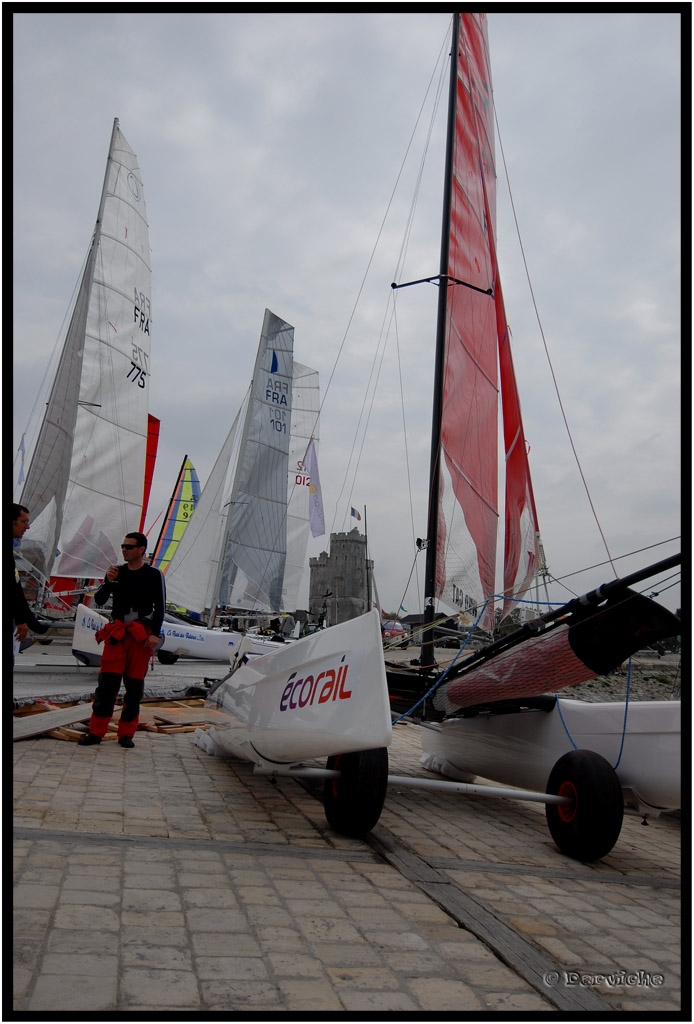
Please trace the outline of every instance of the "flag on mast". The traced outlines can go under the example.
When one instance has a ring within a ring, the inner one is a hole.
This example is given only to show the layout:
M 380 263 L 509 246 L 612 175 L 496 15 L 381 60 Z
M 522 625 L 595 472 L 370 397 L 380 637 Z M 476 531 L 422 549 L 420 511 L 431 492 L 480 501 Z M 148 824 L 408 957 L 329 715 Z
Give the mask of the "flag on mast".
M 325 534 L 324 514 L 317 460 L 313 437 L 309 443 L 304 461 L 304 465 L 310 479 L 309 488 L 309 520 L 311 532 L 314 538 Z
M 361 516 L 359 512 L 353 507 L 351 507 L 351 516 L 356 518 L 359 522 L 361 520 Z

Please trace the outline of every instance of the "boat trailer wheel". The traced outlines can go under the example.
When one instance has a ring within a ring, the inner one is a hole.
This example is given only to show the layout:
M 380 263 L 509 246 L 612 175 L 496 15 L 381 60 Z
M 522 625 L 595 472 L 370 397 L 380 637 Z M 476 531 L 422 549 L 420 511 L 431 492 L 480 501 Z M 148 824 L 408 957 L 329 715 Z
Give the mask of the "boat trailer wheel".
M 571 804 L 546 804 L 546 816 L 549 830 L 558 848 L 570 857 L 585 862 L 595 861 L 609 853 L 617 841 L 622 827 L 624 808 L 622 791 L 617 775 L 607 760 L 598 753 L 588 750 L 573 750 L 561 757 L 552 768 L 547 785 L 547 793 L 571 798 Z
M 172 665 L 176 663 L 178 659 L 178 655 L 169 651 L 159 650 L 156 655 L 159 662 L 165 665 Z
M 362 838 L 376 825 L 384 804 L 388 779 L 388 748 L 376 748 L 368 750 L 335 755 L 328 758 L 326 768 L 341 772 L 339 777 L 326 779 L 324 785 L 324 806 L 326 818 L 330 827 L 340 834 L 355 838 Z

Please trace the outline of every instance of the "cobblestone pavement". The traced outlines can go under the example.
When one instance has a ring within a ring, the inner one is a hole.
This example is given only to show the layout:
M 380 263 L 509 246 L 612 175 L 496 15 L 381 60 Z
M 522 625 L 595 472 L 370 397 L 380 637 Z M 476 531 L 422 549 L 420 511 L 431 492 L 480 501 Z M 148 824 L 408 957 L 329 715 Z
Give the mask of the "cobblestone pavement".
M 644 827 L 638 818 L 627 816 L 618 845 L 601 863 L 583 866 L 559 854 L 547 832 L 542 805 L 410 790 L 391 785 L 380 821 L 367 841 L 345 839 L 329 830 L 317 795 L 295 780 L 260 777 L 244 762 L 210 756 L 192 742 L 192 734 L 164 735 L 139 731 L 133 751 L 108 741 L 94 748 L 44 737 L 14 743 L 14 1010 L 22 1013 L 191 1012 L 270 1013 L 473 1014 L 493 1011 L 533 1013 L 635 1011 L 662 1014 L 681 1011 L 680 901 L 680 821 L 668 815 Z M 395 728 L 390 773 L 429 776 L 419 765 L 419 732 L 412 724 Z

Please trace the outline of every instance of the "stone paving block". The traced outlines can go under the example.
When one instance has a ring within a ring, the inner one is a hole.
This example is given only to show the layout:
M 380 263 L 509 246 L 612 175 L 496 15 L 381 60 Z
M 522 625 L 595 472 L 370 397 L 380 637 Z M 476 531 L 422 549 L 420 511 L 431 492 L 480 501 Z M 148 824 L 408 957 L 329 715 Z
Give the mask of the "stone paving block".
M 123 1008 L 127 1009 L 129 1004 L 146 1002 L 160 1007 L 160 1011 L 167 1008 L 174 1009 L 198 1008 L 200 1003 L 197 978 L 193 971 L 184 971 L 149 968 L 124 968 L 122 972 L 121 985 Z
M 186 889 L 181 896 L 185 907 L 227 909 L 240 909 L 239 902 L 234 893 L 227 888 Z
M 420 976 L 434 976 L 444 978 L 456 977 L 459 973 L 456 964 L 443 958 L 436 952 L 415 951 L 411 950 L 404 954 L 400 951 L 394 951 L 382 950 L 383 961 L 393 970 L 399 973 L 405 973 L 408 978 Z
M 484 992 L 484 999 L 485 1009 L 499 1013 L 512 1014 L 521 1014 L 525 1015 L 540 1012 L 551 1012 L 552 1008 L 545 999 L 535 992 L 529 991 L 524 993 L 512 992 L 491 992 Z
M 396 992 L 384 991 L 377 992 L 345 989 L 340 991 L 340 999 L 347 1011 L 372 1014 L 387 1014 L 413 1012 L 418 1009 L 417 1004 L 407 993 L 400 991 Z
M 369 933 L 368 938 L 376 945 L 385 949 L 410 950 L 429 950 L 431 947 L 422 937 L 414 932 L 404 932 L 396 934 L 379 931 L 374 931 Z
M 182 911 L 182 903 L 178 892 L 167 889 L 157 888 L 138 889 L 124 888 L 122 895 L 122 906 L 124 911 L 136 910 L 146 912 Z
M 278 979 L 278 987 L 287 1009 L 296 1012 L 304 1012 L 318 1013 L 344 1010 L 344 1006 L 328 983 L 315 981 L 309 986 L 305 980 L 298 980 Z
M 272 1012 L 286 1009 L 281 994 L 273 984 L 267 982 L 219 981 L 200 981 L 200 987 L 203 999 L 208 1012 L 240 1012 L 247 1010 L 259 1016 L 263 1011 Z
M 56 974 L 87 976 L 93 975 L 107 979 L 116 977 L 118 969 L 118 957 L 114 955 L 94 954 L 83 951 L 74 953 L 60 952 L 48 953 L 43 959 L 41 965 L 41 975 Z
M 379 950 L 375 950 L 373 944 L 364 937 L 358 942 L 321 942 L 312 948 L 312 954 L 322 965 L 345 968 L 365 964 L 373 965 L 375 961 L 380 961 Z
M 269 885 L 263 886 L 244 886 L 236 888 L 239 902 L 244 905 L 251 904 L 255 904 L 267 906 L 272 906 L 279 903 L 279 898 L 277 893 L 273 886 Z
M 279 928 L 284 927 L 291 927 L 297 924 L 288 912 L 278 906 L 269 906 L 248 904 L 245 908 L 244 912 L 250 926 L 256 929 L 265 925 L 271 925 Z
M 34 976 L 34 971 L 30 968 L 15 964 L 13 968 L 12 984 L 13 998 L 16 1000 L 26 996 Z
M 323 917 L 310 916 L 303 918 L 298 916 L 295 922 L 311 944 L 337 942 L 351 943 L 359 939 L 359 933 L 355 927 L 347 921 L 330 917 Z
M 190 908 L 185 911 L 185 918 L 188 928 L 193 932 L 237 933 L 249 930 L 246 917 L 243 912 L 229 908 L 218 909 L 210 908 Z
M 63 887 L 60 898 L 62 905 L 79 905 L 93 907 L 120 907 L 121 897 L 120 892 L 114 891 L 98 892 L 88 891 L 84 891 L 78 888 L 70 888 Z
M 195 968 L 197 976 L 203 980 L 223 979 L 244 981 L 257 980 L 266 980 L 269 976 L 262 957 L 216 955 L 218 956 L 198 956 L 195 960 Z
M 123 965 L 131 967 L 148 967 L 186 971 L 193 970 L 193 958 L 187 949 L 176 946 L 157 946 L 137 944 L 131 944 L 123 947 L 121 955 Z
M 166 926 L 146 923 L 141 925 L 124 923 L 121 932 L 121 942 L 124 947 L 130 944 L 134 945 L 155 946 L 175 946 L 182 947 L 186 946 L 189 940 L 186 928 L 182 926 Z
M 225 934 L 222 938 L 218 932 L 197 932 L 192 934 L 191 939 L 192 951 L 198 957 L 202 957 L 219 955 L 221 950 L 226 956 L 260 957 L 264 954 L 261 946 L 254 936 L 248 932 L 232 933 Z
M 119 916 L 113 909 L 106 907 L 100 907 L 96 910 L 90 906 L 62 904 L 57 908 L 52 926 L 57 929 L 67 929 L 73 931 L 118 931 L 120 924 Z
M 176 888 L 177 881 L 174 870 L 163 868 L 157 871 L 153 864 L 151 872 L 145 872 L 139 869 L 135 872 L 128 869 L 128 865 L 124 865 L 122 885 L 124 890 L 132 889 L 137 890 L 151 889 L 160 890 L 168 890 Z
M 295 928 L 283 927 L 261 926 L 255 929 L 255 934 L 259 943 L 264 950 L 287 951 L 295 951 L 300 952 L 309 948 L 304 936 Z
M 266 959 L 276 977 L 312 978 L 321 978 L 325 976 L 324 969 L 318 960 L 312 955 L 299 952 L 274 952 L 266 953 Z
M 54 929 L 49 932 L 47 943 L 47 949 L 49 953 L 62 953 L 73 954 L 82 953 L 96 956 L 103 955 L 114 955 L 118 953 L 120 936 L 115 931 L 107 932 L 60 929 Z
M 117 990 L 116 980 L 90 976 L 49 974 L 40 976 L 37 980 L 27 1008 L 31 1012 L 44 1012 L 53 1013 L 56 1007 L 67 1007 L 70 1015 L 112 1010 L 116 1006 Z
M 428 979 L 420 978 L 409 981 L 407 986 L 416 1001 L 418 1008 L 426 1007 L 428 1011 L 458 1013 L 479 1011 L 484 1008 L 484 1003 L 473 990 L 461 981 L 445 979 Z
M 18 908 L 49 909 L 54 907 L 60 895 L 60 889 L 58 885 L 52 885 L 30 884 L 24 882 L 14 887 L 14 906 Z

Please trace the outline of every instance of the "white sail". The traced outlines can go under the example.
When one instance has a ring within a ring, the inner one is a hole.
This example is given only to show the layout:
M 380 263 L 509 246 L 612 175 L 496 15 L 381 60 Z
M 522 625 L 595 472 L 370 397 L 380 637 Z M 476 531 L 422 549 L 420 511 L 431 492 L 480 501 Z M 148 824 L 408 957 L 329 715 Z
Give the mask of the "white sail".
M 266 308 L 253 377 L 252 392 L 239 454 L 216 587 L 219 603 L 245 607 L 260 607 L 280 611 L 286 556 L 287 477 L 291 421 L 294 329 Z
M 293 367 L 292 417 L 289 458 L 286 561 L 282 599 L 282 609 L 292 611 L 300 607 L 300 598 L 308 600 L 307 588 L 302 588 L 306 571 L 306 558 L 310 526 L 309 512 L 310 476 L 306 471 L 304 460 L 310 440 L 314 440 L 314 448 L 317 452 L 319 436 L 318 418 L 320 401 L 318 372 L 295 361 Z
M 233 470 L 237 460 L 241 429 L 250 395 L 250 388 L 215 461 L 209 477 L 203 488 L 187 529 L 170 563 L 167 573 L 167 596 L 170 602 L 198 613 L 216 606 L 213 590 L 216 579 L 221 547 L 226 531 L 226 522 L 229 505 L 225 496 L 230 493 Z
M 251 387 L 219 454 L 185 534 L 167 572 L 167 593 L 170 601 L 198 614 L 212 613 L 219 604 L 264 611 L 294 610 L 305 564 L 308 536 L 308 477 L 297 486 L 300 464 L 312 433 L 316 437 L 319 401 L 318 372 L 293 361 L 293 328 L 266 309 Z
M 100 577 L 116 560 L 123 534 L 138 527 L 142 505 L 146 447 L 152 320 L 150 254 L 143 185 L 135 154 L 114 120 L 101 202 L 87 261 L 56 374 L 20 500 L 31 510 L 32 529 L 22 546 L 22 555 L 45 576 Z

